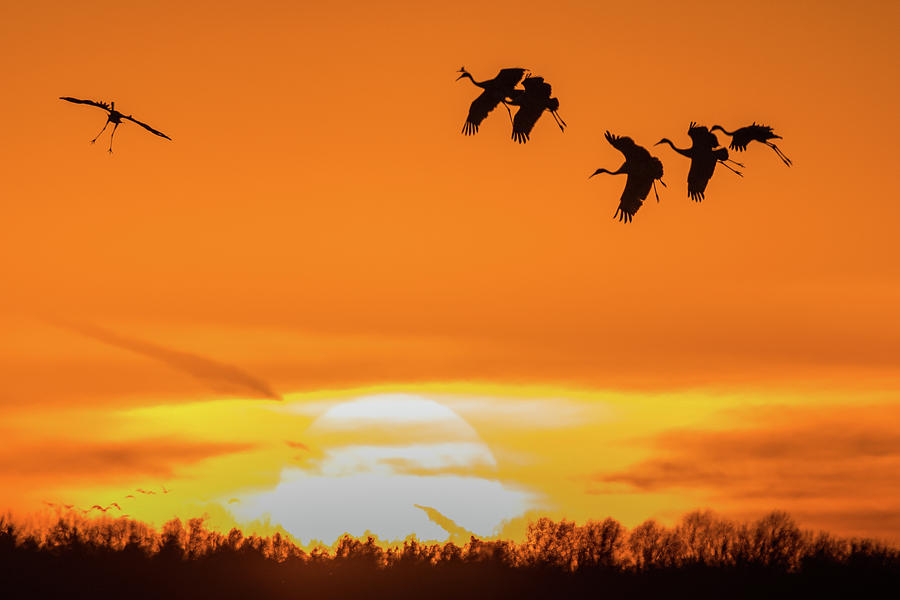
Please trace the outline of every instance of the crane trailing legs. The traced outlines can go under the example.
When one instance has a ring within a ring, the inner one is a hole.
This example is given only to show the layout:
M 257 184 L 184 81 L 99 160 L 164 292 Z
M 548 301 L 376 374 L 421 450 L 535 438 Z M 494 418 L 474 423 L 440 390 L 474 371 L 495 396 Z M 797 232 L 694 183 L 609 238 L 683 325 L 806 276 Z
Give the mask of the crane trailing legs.
M 558 114 L 559 102 L 557 98 L 551 98 L 551 105 L 548 109 L 551 114 L 552 115 L 561 131 L 564 132 L 567 125 L 560 115 Z
M 729 158 L 722 159 L 717 157 L 719 163 L 730 170 L 734 173 L 743 178 L 743 173 L 735 169 L 726 163 L 731 162 L 740 167 L 744 169 L 744 165 L 733 160 Z
M 115 125 L 111 133 L 109 143 L 108 152 L 112 154 L 112 149 L 113 139 L 118 126 L 121 122 L 122 114 L 115 110 L 115 103 L 114 101 L 109 104 L 112 110 L 108 115 L 107 120 L 100 132 L 89 142 L 93 145 L 111 122 Z

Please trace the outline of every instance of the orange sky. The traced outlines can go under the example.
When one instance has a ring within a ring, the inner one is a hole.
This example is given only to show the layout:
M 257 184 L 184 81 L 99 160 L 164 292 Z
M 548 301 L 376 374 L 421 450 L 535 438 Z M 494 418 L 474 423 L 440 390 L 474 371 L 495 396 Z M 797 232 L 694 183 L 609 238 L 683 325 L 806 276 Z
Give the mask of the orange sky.
M 631 522 L 705 505 L 740 514 L 785 507 L 813 526 L 900 538 L 898 391 L 900 387 L 900 242 L 896 156 L 900 7 L 890 1 L 853 9 L 835 1 L 744 6 L 713 3 L 332 3 L 216 2 L 7 3 L 0 11 L 0 44 L 4 65 L 0 262 L 0 435 L 0 504 L 24 510 L 52 497 L 115 496 L 162 479 L 194 478 L 197 498 L 239 489 L 264 489 L 278 481 L 279 461 L 294 461 L 279 436 L 302 440 L 307 427 L 338 401 L 380 393 L 413 393 L 448 406 L 469 423 L 497 459 L 491 479 L 530 493 L 536 508 L 581 519 L 608 514 Z M 665 136 L 686 147 L 690 120 L 734 128 L 758 119 L 774 126 L 795 166 L 789 170 L 762 145 L 742 155 L 746 178 L 717 171 L 700 206 L 686 197 L 687 160 L 660 146 L 668 187 L 627 226 L 611 221 L 625 179 L 587 176 L 599 167 L 617 168 L 622 157 L 601 138 L 607 129 L 648 146 Z M 525 66 L 551 83 L 568 128 L 564 133 L 545 115 L 524 147 L 512 142 L 505 110 L 493 113 L 474 138 L 459 134 L 476 87 L 454 80 L 461 64 L 482 80 L 506 66 Z M 314 406 L 291 421 L 241 384 L 201 376 L 75 330 L 98 326 L 111 334 L 213 363 L 263 381 L 293 404 Z M 104 124 L 101 111 L 58 101 L 60 95 L 109 100 L 174 138 L 171 143 L 128 124 L 119 127 L 113 156 L 87 142 Z M 248 420 L 260 429 L 236 436 L 226 416 Z M 239 417 L 223 407 L 248 396 L 258 399 Z M 709 454 L 722 456 L 713 473 L 696 465 Z M 511 415 L 529 411 L 542 416 L 507 425 Z

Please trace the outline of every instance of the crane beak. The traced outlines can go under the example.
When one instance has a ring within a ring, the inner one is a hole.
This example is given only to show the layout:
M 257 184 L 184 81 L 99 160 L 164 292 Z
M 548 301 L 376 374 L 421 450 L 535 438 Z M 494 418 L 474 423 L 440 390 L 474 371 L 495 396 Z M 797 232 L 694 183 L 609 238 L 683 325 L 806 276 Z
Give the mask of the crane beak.
M 466 75 L 464 73 L 462 74 L 458 77 L 457 77 L 456 81 L 460 80 L 461 79 Z
M 601 168 L 599 169 L 598 169 L 593 173 L 589 176 L 589 179 L 598 174 L 599 174 L 607 172 L 605 169 Z

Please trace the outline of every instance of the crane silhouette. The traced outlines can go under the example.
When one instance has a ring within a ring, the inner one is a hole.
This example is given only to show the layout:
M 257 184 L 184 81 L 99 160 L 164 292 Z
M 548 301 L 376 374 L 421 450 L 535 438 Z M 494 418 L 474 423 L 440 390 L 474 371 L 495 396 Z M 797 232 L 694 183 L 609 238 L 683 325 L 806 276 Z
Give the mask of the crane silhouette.
M 729 132 L 719 125 L 714 125 L 711 129 L 711 131 L 719 130 L 733 138 L 729 147 L 733 150 L 740 152 L 744 152 L 751 141 L 756 141 L 764 144 L 773 149 L 781 160 L 788 166 L 792 166 L 792 162 L 780 149 L 776 144 L 770 141 L 773 139 L 784 139 L 780 136 L 775 134 L 772 127 L 760 124 L 754 122 L 752 125 L 739 128 L 733 132 Z
M 522 82 L 524 89 L 515 89 L 512 94 L 508 97 L 509 103 L 519 107 L 513 120 L 512 139 L 520 143 L 526 143 L 530 138 L 530 134 L 537 121 L 545 110 L 550 111 L 561 131 L 565 130 L 566 124 L 557 113 L 560 104 L 558 99 L 551 96 L 552 87 L 546 83 L 542 77 L 529 77 Z
M 658 203 L 659 199 L 655 185 L 657 179 L 666 188 L 666 184 L 662 181 L 663 171 L 663 165 L 659 159 L 651 155 L 647 149 L 638 145 L 629 137 L 617 136 L 607 131 L 604 138 L 625 156 L 625 161 L 615 172 L 602 168 L 596 170 L 590 177 L 603 173 L 614 175 L 627 174 L 626 184 L 621 196 L 619 205 L 613 217 L 618 217 L 620 222 L 631 222 L 634 215 L 642 205 L 652 186 Z
M 706 187 L 714 172 L 716 164 L 720 163 L 733 172 L 742 177 L 742 173 L 729 166 L 725 161 L 729 161 L 727 148 L 717 148 L 719 139 L 709 129 L 691 122 L 688 133 L 692 140 L 692 146 L 686 150 L 676 147 L 672 141 L 666 138 L 662 139 L 654 145 L 666 143 L 676 152 L 692 160 L 687 179 L 688 187 L 688 194 L 692 200 L 699 202 L 704 199 Z M 743 167 L 740 163 L 731 160 L 737 165 Z
M 134 118 L 130 115 L 125 115 L 115 109 L 115 102 L 108 103 L 101 101 L 86 100 L 69 97 L 58 97 L 62 100 L 78 104 L 85 104 L 103 109 L 108 113 L 106 122 L 101 130 L 91 141 L 92 145 L 105 130 L 109 123 L 113 123 L 114 127 L 110 136 L 110 142 L 108 152 L 112 154 L 112 148 L 113 138 L 117 128 L 121 123 L 123 119 L 131 121 L 139 125 L 155 135 L 162 137 L 171 141 L 171 138 L 165 134 Z
M 467 77 L 471 80 L 473 84 L 483 89 L 482 93 L 471 103 L 466 122 L 461 132 L 467 136 L 476 134 L 480 125 L 490 112 L 499 104 L 512 94 L 516 86 L 524 76 L 527 70 L 520 68 L 506 68 L 501 70 L 495 78 L 479 82 L 463 67 L 457 72 L 461 73 L 457 80 Z

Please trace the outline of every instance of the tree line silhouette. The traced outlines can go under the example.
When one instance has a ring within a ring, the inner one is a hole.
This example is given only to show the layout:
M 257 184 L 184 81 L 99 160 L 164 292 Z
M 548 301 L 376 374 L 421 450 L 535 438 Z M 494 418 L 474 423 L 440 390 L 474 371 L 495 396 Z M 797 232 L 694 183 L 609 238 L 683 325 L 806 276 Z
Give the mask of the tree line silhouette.
M 738 523 L 707 512 L 691 512 L 670 528 L 650 519 L 630 531 L 612 518 L 582 524 L 541 518 L 529 524 L 523 543 L 472 538 L 465 545 L 420 542 L 412 535 L 401 543 L 385 544 L 372 535 L 360 539 L 344 534 L 330 548 L 320 544 L 304 551 L 286 535 L 246 536 L 236 528 L 226 534 L 207 529 L 202 518 L 169 521 L 158 531 L 138 521 L 121 518 L 88 520 L 73 512 L 59 514 L 55 523 L 44 528 L 27 527 L 8 517 L 0 517 L 0 589 L 34 597 L 95 597 L 161 598 L 172 597 L 249 598 L 430 597 L 557 597 L 592 594 L 634 598 L 649 597 L 733 598 L 862 597 L 884 585 L 896 589 L 900 579 L 900 549 L 868 539 L 844 538 L 800 529 L 788 514 L 776 511 L 753 522 Z

